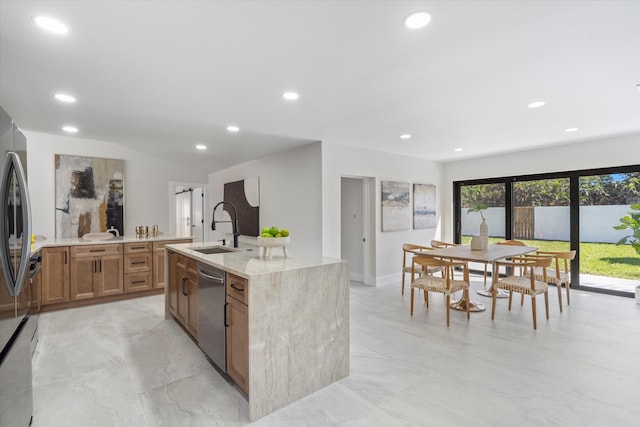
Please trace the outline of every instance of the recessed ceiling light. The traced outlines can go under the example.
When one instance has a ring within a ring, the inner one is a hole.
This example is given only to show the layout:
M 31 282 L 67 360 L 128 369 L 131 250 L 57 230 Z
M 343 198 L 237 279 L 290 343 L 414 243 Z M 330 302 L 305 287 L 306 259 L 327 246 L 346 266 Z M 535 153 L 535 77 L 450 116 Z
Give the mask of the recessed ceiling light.
M 68 133 L 76 133 L 78 132 L 78 128 L 74 126 L 68 125 L 62 127 L 62 130 Z
M 419 11 L 411 14 L 404 18 L 403 22 L 406 27 L 410 29 L 417 29 L 422 28 L 429 24 L 431 18 L 430 14 L 424 11 Z
M 198 144 L 197 146 L 196 144 L 196 149 L 201 150 L 206 150 L 207 148 L 207 146 L 203 144 Z
M 411 137 L 411 135 L 409 134 L 404 134 L 399 137 L 402 139 L 410 139 Z
M 463 151 L 463 148 L 455 148 L 454 150 L 455 152 L 459 152 Z
M 289 100 L 296 100 L 299 98 L 299 94 L 295 92 L 286 92 L 282 95 L 284 99 Z
M 234 125 L 230 125 L 229 127 L 228 125 L 226 129 L 230 132 L 237 132 L 241 129 L 240 128 Z
M 541 107 L 545 105 L 545 102 L 543 101 L 535 101 L 537 102 L 533 102 L 529 104 L 528 103 L 528 108 L 537 108 Z
M 76 98 L 74 96 L 66 94 L 60 93 L 56 93 L 53 97 L 59 101 L 66 103 L 74 103 L 76 102 Z
M 569 128 L 565 129 L 565 132 L 574 132 L 579 130 L 579 128 L 575 127 L 571 128 Z
M 36 16 L 33 16 L 32 19 L 38 26 L 47 31 L 57 34 L 66 34 L 69 30 L 67 26 L 62 22 L 53 18 L 45 16 L 40 15 Z

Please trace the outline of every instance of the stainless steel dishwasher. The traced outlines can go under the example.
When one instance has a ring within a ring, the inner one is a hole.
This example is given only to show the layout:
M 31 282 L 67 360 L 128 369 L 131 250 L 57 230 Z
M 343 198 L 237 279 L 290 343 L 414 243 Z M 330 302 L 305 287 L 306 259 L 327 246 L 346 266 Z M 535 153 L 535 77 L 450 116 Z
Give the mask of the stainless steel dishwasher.
M 198 268 L 198 344 L 203 351 L 214 364 L 221 370 L 226 373 L 226 366 L 225 305 L 226 301 L 225 280 L 225 272 L 221 270 L 203 263 L 199 263 Z

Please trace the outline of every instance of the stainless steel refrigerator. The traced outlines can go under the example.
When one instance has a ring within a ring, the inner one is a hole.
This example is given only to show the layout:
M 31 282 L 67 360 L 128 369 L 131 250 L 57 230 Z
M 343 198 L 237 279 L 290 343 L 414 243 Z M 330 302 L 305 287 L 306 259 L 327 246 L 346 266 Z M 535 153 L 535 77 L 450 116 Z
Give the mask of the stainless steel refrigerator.
M 31 296 L 29 281 L 29 268 L 31 252 L 31 219 L 30 204 L 26 178 L 21 158 L 26 159 L 26 139 L 4 109 L 0 105 L 0 172 L 0 278 L 0 426 L 29 426 L 32 416 L 32 383 L 31 344 L 33 325 L 38 320 L 30 316 Z

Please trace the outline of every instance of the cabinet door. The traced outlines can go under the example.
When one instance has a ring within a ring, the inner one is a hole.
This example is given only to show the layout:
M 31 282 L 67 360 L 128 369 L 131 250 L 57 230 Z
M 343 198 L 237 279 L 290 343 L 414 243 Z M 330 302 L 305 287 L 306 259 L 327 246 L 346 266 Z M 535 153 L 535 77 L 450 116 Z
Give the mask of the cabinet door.
M 178 295 L 180 289 L 179 284 L 178 272 L 177 263 L 177 253 L 168 251 L 166 256 L 168 265 L 167 266 L 168 284 L 169 288 L 167 293 L 168 297 L 168 309 L 171 314 L 175 317 L 177 317 Z
M 198 334 L 198 290 L 197 275 L 195 278 L 193 275 L 189 274 L 187 278 L 188 307 L 187 322 L 186 327 L 193 337 L 197 342 Z
M 71 300 L 76 300 L 92 298 L 98 296 L 97 284 L 95 279 L 98 269 L 98 262 L 95 257 L 81 257 L 72 259 L 70 270 L 70 280 Z
M 153 253 L 153 286 L 156 288 L 163 288 L 165 285 L 165 254 L 164 250 L 158 250 Z
M 248 315 L 248 307 L 244 304 L 234 298 L 227 295 L 227 326 L 226 340 L 227 362 L 227 373 L 246 394 L 249 395 L 249 386 L 248 382 L 249 370 Z
M 69 262 L 70 258 L 69 247 L 48 247 L 42 249 L 42 274 L 41 297 L 42 305 L 66 302 L 70 301 L 70 277 Z
M 96 276 L 98 292 L 98 296 L 118 295 L 124 293 L 123 278 L 123 257 L 120 255 L 109 255 L 96 258 L 97 266 Z
M 188 311 L 188 295 L 189 279 L 185 268 L 178 263 L 178 283 L 179 289 L 178 287 L 177 309 L 175 317 L 181 322 L 184 327 L 187 323 Z

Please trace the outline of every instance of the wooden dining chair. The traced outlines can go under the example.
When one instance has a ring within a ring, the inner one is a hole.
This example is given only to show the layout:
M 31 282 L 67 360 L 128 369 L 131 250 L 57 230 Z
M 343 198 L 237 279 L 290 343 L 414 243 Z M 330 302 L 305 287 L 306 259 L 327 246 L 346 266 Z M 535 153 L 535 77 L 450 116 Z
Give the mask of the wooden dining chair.
M 524 242 L 516 240 L 502 240 L 504 241 L 496 242 L 496 244 L 504 245 L 521 246 L 527 246 Z M 483 277 L 484 283 L 484 288 L 486 291 L 486 286 L 488 267 L 488 263 L 484 263 L 484 273 Z
M 414 244 L 403 244 L 402 279 L 402 295 L 404 295 L 405 281 L 405 274 L 412 274 L 413 270 L 413 264 L 411 263 L 407 265 L 407 256 L 414 256 L 414 253 L 411 251 L 421 251 L 434 249 L 430 247 Z M 439 271 L 439 269 L 433 269 L 429 272 L 435 272 Z M 422 270 L 415 273 L 418 274 L 422 274 Z
M 512 294 L 515 292 L 531 296 L 533 323 L 534 330 L 537 329 L 536 296 L 543 293 L 545 302 L 546 318 L 549 319 L 548 289 L 547 278 L 547 268 L 551 266 L 553 257 L 539 256 L 533 256 L 528 256 L 514 257 L 509 260 L 500 260 L 495 262 L 496 271 L 492 274 L 493 278 L 492 287 L 492 310 L 491 319 L 494 320 L 498 289 L 502 289 L 509 292 L 509 311 L 511 310 L 512 304 Z M 502 278 L 498 277 L 502 266 L 507 270 L 507 276 Z M 537 279 L 537 274 L 530 274 L 535 269 L 539 269 L 540 276 L 540 280 Z
M 446 323 L 448 328 L 450 321 L 450 300 L 451 294 L 461 290 L 463 291 L 465 300 L 469 302 L 469 272 L 467 262 L 461 261 L 453 261 L 430 257 L 417 255 L 412 260 L 413 271 L 428 271 L 431 269 L 440 269 L 442 273 L 441 277 L 434 276 L 432 273 L 421 274 L 418 278 L 412 272 L 410 313 L 413 317 L 414 301 L 414 293 L 415 289 L 424 290 L 424 300 L 427 308 L 429 307 L 428 292 L 434 292 L 443 293 L 445 297 L 446 315 Z M 462 279 L 454 277 L 454 271 L 457 267 L 462 269 Z M 466 308 L 467 318 L 470 319 L 469 304 L 466 304 Z
M 433 248 L 444 248 L 454 246 L 458 246 L 457 244 L 453 243 L 446 242 L 437 240 L 431 240 L 431 243 L 430 243 Z
M 542 256 L 548 256 L 553 258 L 554 268 L 547 269 L 547 283 L 553 284 L 557 287 L 560 312 L 562 312 L 562 294 L 561 289 L 563 284 L 566 290 L 567 304 L 568 306 L 570 303 L 570 261 L 574 259 L 576 254 L 575 250 L 570 251 L 537 251 L 536 254 Z M 542 280 L 541 270 L 537 269 L 533 269 L 537 280 Z

